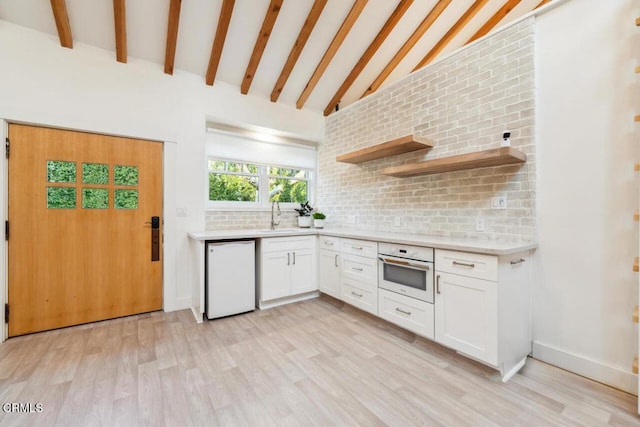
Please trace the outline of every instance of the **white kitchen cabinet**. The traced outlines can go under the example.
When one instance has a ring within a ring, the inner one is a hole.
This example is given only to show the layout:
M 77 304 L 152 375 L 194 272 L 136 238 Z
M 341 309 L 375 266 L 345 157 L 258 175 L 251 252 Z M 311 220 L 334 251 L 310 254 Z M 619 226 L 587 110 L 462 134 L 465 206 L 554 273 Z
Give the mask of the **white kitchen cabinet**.
M 531 351 L 531 263 L 529 251 L 500 257 L 435 249 L 436 286 L 434 307 L 435 311 L 435 341 L 496 368 L 501 372 L 503 380 L 506 381 L 524 365 L 527 356 Z
M 340 239 L 340 299 L 363 310 L 378 315 L 378 281 L 377 258 L 377 242 L 348 239 L 343 239 Z
M 318 241 L 319 245 L 318 270 L 319 290 L 324 293 L 338 299 L 340 298 L 340 278 L 339 267 L 340 263 L 339 244 L 339 238 L 334 237 L 320 236 Z
M 261 309 L 303 299 L 317 296 L 316 259 L 316 247 L 315 236 L 295 236 L 291 237 L 263 238 L 258 245 L 258 305 Z
M 430 339 L 434 340 L 434 305 L 420 300 L 379 288 L 378 291 L 378 313 L 379 317 L 415 333 Z

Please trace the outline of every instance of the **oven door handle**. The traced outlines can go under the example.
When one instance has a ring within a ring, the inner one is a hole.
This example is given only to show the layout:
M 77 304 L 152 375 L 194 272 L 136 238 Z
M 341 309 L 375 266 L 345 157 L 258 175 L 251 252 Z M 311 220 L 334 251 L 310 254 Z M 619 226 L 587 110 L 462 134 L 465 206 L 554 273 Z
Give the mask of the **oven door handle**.
M 378 259 L 384 263 L 396 265 L 417 270 L 426 271 L 431 270 L 430 263 L 424 263 L 402 259 L 379 256 L 378 255 Z

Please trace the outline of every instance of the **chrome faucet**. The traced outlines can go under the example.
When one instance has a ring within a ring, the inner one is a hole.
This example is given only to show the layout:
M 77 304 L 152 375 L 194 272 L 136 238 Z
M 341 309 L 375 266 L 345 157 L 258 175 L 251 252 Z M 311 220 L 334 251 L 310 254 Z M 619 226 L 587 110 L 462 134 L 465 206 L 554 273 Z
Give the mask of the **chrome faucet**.
M 281 216 L 281 212 L 280 208 L 279 203 L 278 201 L 274 200 L 271 205 L 271 222 L 270 229 L 275 231 L 276 227 L 280 224 L 280 221 L 276 222 L 275 223 L 274 216 L 274 206 L 277 206 L 277 216 L 279 217 Z

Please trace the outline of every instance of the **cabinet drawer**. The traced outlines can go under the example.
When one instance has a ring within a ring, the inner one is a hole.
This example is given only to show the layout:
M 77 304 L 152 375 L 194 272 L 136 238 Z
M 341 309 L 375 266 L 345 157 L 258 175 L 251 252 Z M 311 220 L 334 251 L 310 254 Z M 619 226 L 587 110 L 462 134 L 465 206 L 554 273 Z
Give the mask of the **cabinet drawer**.
M 319 247 L 321 249 L 325 249 L 335 251 L 339 251 L 340 247 L 340 238 L 336 237 L 328 236 L 320 236 L 318 237 Z
M 426 302 L 388 291 L 384 289 L 378 289 L 378 314 L 380 317 L 406 329 L 428 338 L 434 339 L 434 305 Z
M 261 238 L 261 251 L 264 252 L 287 251 L 298 249 L 313 249 L 315 244 L 315 236 L 311 235 L 306 236 L 284 237 Z
M 435 252 L 435 271 L 446 272 L 456 274 L 463 276 L 477 278 L 486 280 L 497 281 L 498 275 L 498 260 L 497 256 L 442 250 L 437 249 Z
M 355 281 L 343 278 L 341 278 L 340 291 L 341 299 L 347 303 L 355 306 L 363 310 L 371 313 L 377 316 L 377 310 L 378 306 L 377 301 L 377 288 L 372 288 Z
M 377 257 L 378 249 L 377 242 L 366 241 L 364 240 L 344 239 L 340 239 L 340 249 L 341 253 L 348 254 L 352 254 L 366 257 L 375 258 Z
M 340 272 L 341 276 L 353 280 L 359 281 L 372 286 L 377 287 L 377 260 L 349 254 L 341 254 Z

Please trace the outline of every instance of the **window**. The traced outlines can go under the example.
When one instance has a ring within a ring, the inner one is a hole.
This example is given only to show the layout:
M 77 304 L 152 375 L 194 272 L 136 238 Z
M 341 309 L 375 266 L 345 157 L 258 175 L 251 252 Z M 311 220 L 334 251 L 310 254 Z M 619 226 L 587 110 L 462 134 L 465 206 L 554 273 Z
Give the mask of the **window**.
M 303 168 L 293 168 L 275 165 L 263 165 L 230 160 L 214 159 L 208 159 L 208 199 L 210 208 L 231 207 L 263 208 L 268 207 L 271 202 L 276 201 L 283 203 L 299 204 L 309 200 L 309 184 L 311 171 Z

